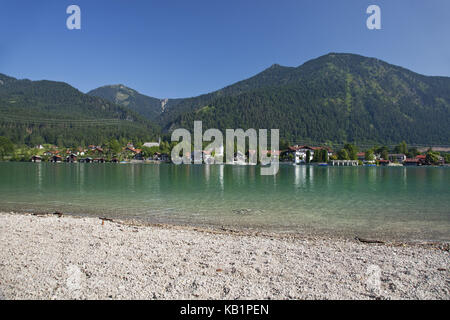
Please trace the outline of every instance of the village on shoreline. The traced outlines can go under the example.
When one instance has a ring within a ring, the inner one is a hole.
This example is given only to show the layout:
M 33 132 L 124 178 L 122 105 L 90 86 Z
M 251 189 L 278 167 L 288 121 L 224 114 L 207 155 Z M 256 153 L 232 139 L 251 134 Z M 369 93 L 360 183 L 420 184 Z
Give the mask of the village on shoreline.
M 368 148 L 363 151 L 353 144 L 346 144 L 336 152 L 328 146 L 318 146 L 282 144 L 279 151 L 272 152 L 274 157 L 282 163 L 289 163 L 298 165 L 343 166 L 425 166 L 429 165 L 440 166 L 450 166 L 450 147 L 437 147 L 407 148 L 407 143 L 403 142 L 392 148 L 385 146 Z M 122 145 L 115 139 L 102 145 L 90 145 L 86 147 L 67 148 L 48 144 L 42 144 L 31 147 L 17 147 L 5 138 L 0 137 L 0 160 L 4 161 L 23 162 L 79 163 L 166 163 L 171 162 L 171 151 L 175 144 L 164 141 L 139 143 L 135 145 L 131 142 Z M 245 155 L 235 149 L 234 158 L 234 164 L 243 165 L 248 164 L 249 153 L 261 152 L 258 150 L 248 150 Z M 201 155 L 205 164 L 213 164 L 217 154 L 204 150 Z M 189 158 L 194 158 L 194 153 L 187 154 Z M 270 151 L 264 151 L 268 156 L 272 156 Z M 221 157 L 224 156 L 222 148 Z

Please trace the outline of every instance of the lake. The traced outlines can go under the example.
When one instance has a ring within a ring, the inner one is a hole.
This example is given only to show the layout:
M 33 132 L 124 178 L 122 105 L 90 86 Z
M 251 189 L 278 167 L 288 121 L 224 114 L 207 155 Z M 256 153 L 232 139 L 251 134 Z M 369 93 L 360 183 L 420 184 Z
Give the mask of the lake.
M 415 240 L 450 240 L 450 168 L 438 167 L 328 167 L 281 165 L 277 176 L 261 176 L 259 166 L 206 165 L 90 164 L 12 163 L 3 162 L 0 166 L 0 211 L 51 212 L 59 211 L 69 214 L 143 219 L 152 223 L 168 223 L 234 227 L 306 234 L 334 234 Z

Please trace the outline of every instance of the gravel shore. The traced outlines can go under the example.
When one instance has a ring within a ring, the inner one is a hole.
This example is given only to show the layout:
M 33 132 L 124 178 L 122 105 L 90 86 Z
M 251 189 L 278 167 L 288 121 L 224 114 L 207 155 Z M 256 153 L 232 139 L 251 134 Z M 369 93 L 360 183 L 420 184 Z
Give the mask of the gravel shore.
M 449 255 L 448 244 L 369 244 L 350 239 L 306 238 L 276 235 L 255 235 L 213 230 L 199 230 L 193 227 L 146 226 L 123 222 L 104 221 L 97 218 L 45 216 L 0 213 L 0 299 L 446 299 L 450 299 Z

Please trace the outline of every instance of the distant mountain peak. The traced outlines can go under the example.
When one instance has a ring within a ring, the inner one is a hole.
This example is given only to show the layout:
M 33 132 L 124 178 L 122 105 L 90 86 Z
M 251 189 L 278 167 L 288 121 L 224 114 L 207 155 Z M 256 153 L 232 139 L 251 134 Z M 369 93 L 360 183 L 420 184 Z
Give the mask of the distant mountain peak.
M 165 104 L 163 105 L 160 99 L 151 97 L 141 94 L 137 91 L 122 84 L 114 84 L 100 87 L 87 93 L 89 95 L 99 97 L 128 108 L 142 115 L 148 119 L 152 120 L 156 119 L 164 109 Z

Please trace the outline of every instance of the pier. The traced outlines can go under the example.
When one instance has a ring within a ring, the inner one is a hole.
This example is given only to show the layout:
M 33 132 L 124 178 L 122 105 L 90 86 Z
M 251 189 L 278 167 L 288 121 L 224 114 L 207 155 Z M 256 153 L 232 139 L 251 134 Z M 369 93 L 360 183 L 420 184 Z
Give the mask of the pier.
M 333 166 L 358 166 L 359 164 L 358 160 L 331 160 L 332 167 Z

